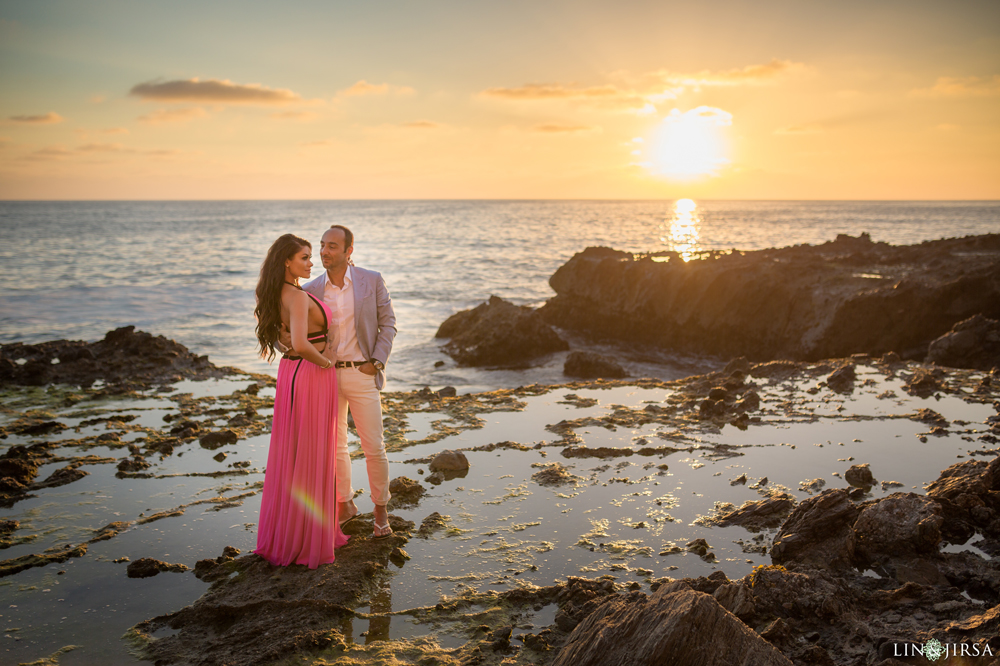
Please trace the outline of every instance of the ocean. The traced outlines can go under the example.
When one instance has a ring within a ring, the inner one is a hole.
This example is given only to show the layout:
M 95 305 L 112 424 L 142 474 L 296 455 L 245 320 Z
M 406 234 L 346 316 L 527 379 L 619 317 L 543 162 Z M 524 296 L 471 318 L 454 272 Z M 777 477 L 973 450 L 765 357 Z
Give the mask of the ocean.
M 253 293 L 259 267 L 270 243 L 282 233 L 296 233 L 316 243 L 329 224 L 345 224 L 355 232 L 355 264 L 382 272 L 393 300 L 399 330 L 388 367 L 389 391 L 454 385 L 463 392 L 562 380 L 562 353 L 543 360 L 536 368 L 515 371 L 460 368 L 442 352 L 434 331 L 447 316 L 497 295 L 519 304 L 539 305 L 553 294 L 547 278 L 570 257 L 592 245 L 637 252 L 673 249 L 693 258 L 700 250 L 733 249 L 750 250 L 832 240 L 839 234 L 869 233 L 873 240 L 899 244 L 1000 231 L 1000 202 L 724 201 L 682 199 L 677 201 L 275 201 L 0 202 L 0 343 L 71 339 L 96 340 L 115 327 L 129 325 L 174 339 L 217 364 L 274 374 L 277 369 L 255 356 Z M 571 346 L 614 353 L 634 375 L 669 379 L 711 369 L 721 360 L 683 357 L 662 349 L 617 349 L 570 337 Z M 314 247 L 314 276 L 323 269 Z

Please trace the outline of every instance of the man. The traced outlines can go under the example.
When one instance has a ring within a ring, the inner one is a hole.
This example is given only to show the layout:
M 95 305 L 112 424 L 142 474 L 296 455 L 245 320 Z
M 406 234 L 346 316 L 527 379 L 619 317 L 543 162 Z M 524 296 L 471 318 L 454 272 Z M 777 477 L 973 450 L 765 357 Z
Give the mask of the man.
M 353 500 L 354 492 L 351 482 L 351 462 L 347 444 L 347 414 L 352 414 L 366 460 L 372 500 L 374 504 L 374 538 L 391 536 L 386 505 L 390 499 L 388 463 L 384 444 L 380 392 L 385 382 L 385 366 L 397 330 L 390 297 L 380 273 L 351 265 L 350 258 L 353 251 L 353 234 L 346 226 L 334 225 L 321 237 L 320 254 L 326 272 L 304 284 L 303 289 L 327 303 L 334 314 L 329 326 L 331 339 L 336 345 L 339 411 L 337 453 L 337 492 L 342 526 L 360 513 Z

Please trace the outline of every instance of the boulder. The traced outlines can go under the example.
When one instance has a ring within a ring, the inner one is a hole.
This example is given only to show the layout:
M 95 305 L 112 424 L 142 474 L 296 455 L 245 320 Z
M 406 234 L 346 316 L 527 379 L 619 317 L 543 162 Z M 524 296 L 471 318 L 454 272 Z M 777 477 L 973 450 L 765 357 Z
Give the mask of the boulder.
M 573 630 L 554 662 L 555 666 L 791 666 L 792 662 L 731 613 L 727 612 L 711 595 L 692 590 L 685 582 L 677 581 L 662 585 L 649 597 L 636 593 L 627 597 L 614 597 L 601 604 Z
M 461 365 L 507 367 L 513 368 L 526 367 L 538 357 L 552 352 L 568 350 L 568 344 L 545 322 L 537 311 L 525 306 L 518 306 L 492 295 L 489 301 L 469 310 L 456 313 L 440 325 L 435 337 L 451 339 L 442 348 Z
M 627 371 L 614 360 L 591 352 L 574 351 L 569 354 L 564 364 L 564 374 L 571 377 L 590 378 L 623 378 L 628 376 Z
M 995 367 L 1000 367 L 1000 321 L 985 317 L 981 314 L 977 314 L 955 324 L 948 332 L 931 342 L 929 346 L 926 362 L 949 367 L 977 369 L 987 371 Z
M 430 462 L 429 467 L 432 472 L 440 471 L 445 472 L 466 470 L 470 468 L 470 464 L 465 454 L 460 451 L 448 450 L 444 450 L 437 454 Z
M 860 511 L 851 501 L 845 489 L 830 489 L 801 502 L 792 512 L 774 537 L 771 553 L 772 561 L 776 564 L 797 563 L 832 569 L 842 569 L 850 567 L 853 559 L 853 552 L 848 541 Z
M 859 488 L 868 489 L 875 485 L 876 481 L 869 467 L 869 464 L 857 464 L 850 467 L 844 474 L 845 481 L 852 486 Z

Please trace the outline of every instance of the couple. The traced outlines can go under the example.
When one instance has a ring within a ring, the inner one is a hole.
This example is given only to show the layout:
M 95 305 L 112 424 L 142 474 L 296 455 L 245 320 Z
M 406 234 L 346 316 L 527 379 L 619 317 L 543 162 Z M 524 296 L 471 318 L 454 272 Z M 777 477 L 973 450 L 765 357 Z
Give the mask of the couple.
M 262 357 L 273 360 L 276 349 L 285 352 L 279 364 L 271 437 L 261 505 L 256 552 L 275 565 L 306 564 L 311 568 L 334 561 L 334 550 L 348 541 L 341 528 L 358 514 L 351 484 L 351 463 L 347 445 L 347 413 L 350 408 L 366 459 L 374 509 L 374 538 L 391 536 L 386 505 L 390 497 L 387 459 L 384 446 L 380 394 L 385 378 L 384 369 L 396 331 L 391 302 L 381 274 L 352 265 L 353 233 L 346 227 L 335 224 L 323 234 L 319 253 L 326 272 L 300 286 L 299 281 L 311 277 L 311 243 L 289 233 L 274 241 L 262 266 L 256 292 L 257 337 Z

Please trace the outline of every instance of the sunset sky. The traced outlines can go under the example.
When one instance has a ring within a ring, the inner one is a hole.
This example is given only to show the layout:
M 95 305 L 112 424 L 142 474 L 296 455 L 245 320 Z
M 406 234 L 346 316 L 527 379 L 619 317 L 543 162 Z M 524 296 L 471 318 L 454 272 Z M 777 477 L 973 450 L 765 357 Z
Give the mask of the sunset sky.
M 0 199 L 643 198 L 836 199 L 1000 199 L 1000 2 L 906 0 L 637 2 L 545 1 L 187 2 L 0 0 Z

